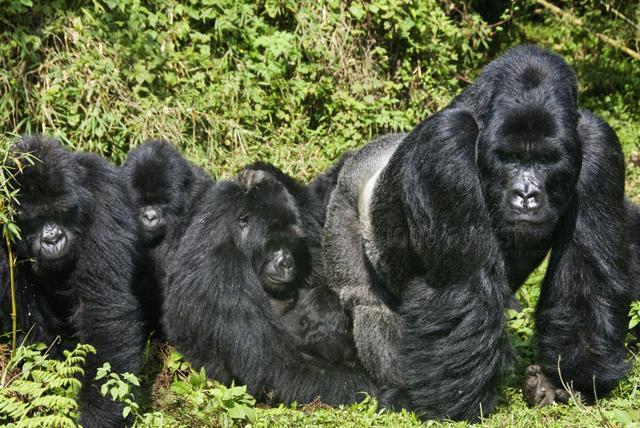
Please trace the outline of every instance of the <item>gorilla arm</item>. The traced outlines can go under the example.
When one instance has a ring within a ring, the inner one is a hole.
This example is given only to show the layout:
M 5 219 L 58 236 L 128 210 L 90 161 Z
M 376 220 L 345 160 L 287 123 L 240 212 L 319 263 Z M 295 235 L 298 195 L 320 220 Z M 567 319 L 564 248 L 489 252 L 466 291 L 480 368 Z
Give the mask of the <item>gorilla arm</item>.
M 281 318 L 274 313 L 248 258 L 232 244 L 228 243 L 206 248 L 199 246 L 183 246 L 176 260 L 185 260 L 186 264 L 171 268 L 168 294 L 166 300 L 165 323 L 169 337 L 181 351 L 198 365 L 204 365 L 208 373 L 221 375 L 224 382 L 234 381 L 247 385 L 250 392 L 260 398 L 269 397 L 270 401 L 289 403 L 293 401 L 308 403 L 319 397 L 325 403 L 335 405 L 358 401 L 359 392 L 375 393 L 375 386 L 363 371 L 334 368 L 303 356 L 296 338 L 286 329 Z
M 628 313 L 632 293 L 633 279 L 631 275 L 632 264 L 624 208 L 624 160 L 615 132 L 603 121 L 587 111 L 581 111 L 578 130 L 582 142 L 583 160 L 575 197 L 560 223 L 536 313 L 538 356 L 542 371 L 559 388 L 558 364 L 563 380 L 582 393 L 583 398 L 590 399 L 594 388 L 598 394 L 605 394 L 615 387 L 626 371 L 624 339 L 627 331 Z M 529 390 L 524 393 L 530 404 L 539 404 L 540 395 L 535 393 L 547 379 L 531 376 L 527 382 Z
M 360 360 L 369 373 L 384 385 L 402 383 L 402 373 L 397 363 L 399 319 L 384 295 L 384 291 L 365 252 L 365 241 L 368 230 L 363 225 L 365 214 L 361 213 L 361 207 L 367 205 L 369 197 L 367 183 L 375 183 L 375 177 L 385 166 L 388 160 L 401 142 L 404 135 L 388 135 L 374 140 L 350 158 L 345 161 L 335 189 L 331 196 L 327 210 L 323 240 L 323 260 L 330 286 L 340 298 L 341 305 L 350 312 L 353 322 L 354 339 Z
M 475 120 L 465 111 L 448 109 L 434 115 L 412 132 L 398 150 L 390 163 L 391 175 L 397 177 L 401 190 L 393 189 L 402 195 L 412 251 L 422 264 L 424 275 L 415 276 L 403 291 L 399 313 L 402 318 L 400 364 L 405 373 L 405 392 L 414 408 L 430 418 L 475 419 L 481 414 L 490 412 L 496 403 L 498 382 L 508 363 L 512 352 L 505 334 L 505 297 L 510 293 L 498 242 L 494 234 L 485 204 L 475 161 L 475 146 L 478 130 Z
M 136 227 L 133 215 L 126 215 L 127 209 L 124 200 L 124 194 L 115 172 L 93 156 L 77 155 L 79 161 L 84 163 L 91 175 L 88 181 L 94 188 L 93 222 L 87 234 L 83 239 L 83 249 L 71 279 L 78 301 L 77 312 L 72 316 L 78 328 L 79 342 L 92 344 L 98 353 L 88 357 L 83 386 L 80 392 L 80 424 L 87 427 L 123 425 L 125 421 L 122 417 L 121 405 L 108 397 L 102 397 L 98 387 L 105 380 L 95 381 L 96 370 L 105 362 L 109 362 L 113 372 L 139 374 L 146 337 L 139 303 L 133 292 L 137 278 L 135 274 L 135 264 L 138 258 Z

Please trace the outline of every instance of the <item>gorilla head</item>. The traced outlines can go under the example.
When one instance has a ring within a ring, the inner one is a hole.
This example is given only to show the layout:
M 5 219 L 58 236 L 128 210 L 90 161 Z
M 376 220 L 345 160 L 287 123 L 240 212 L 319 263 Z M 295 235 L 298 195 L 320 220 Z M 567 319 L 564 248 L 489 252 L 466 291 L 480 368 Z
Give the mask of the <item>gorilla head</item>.
M 260 170 L 247 170 L 242 171 L 237 178 L 237 182 L 243 191 L 235 205 L 237 210 L 234 234 L 234 240 L 239 248 L 250 260 L 265 291 L 274 298 L 288 298 L 290 293 L 299 287 L 308 273 L 310 263 L 300 211 L 292 195 L 288 192 L 283 184 L 268 172 Z
M 126 181 L 131 190 L 133 201 L 138 210 L 138 219 L 143 231 L 146 241 L 151 244 L 156 244 L 162 240 L 169 229 L 173 228 L 179 219 L 188 209 L 188 199 L 196 177 L 193 167 L 183 158 L 173 145 L 164 141 L 149 141 L 130 152 L 123 166 Z
M 495 225 L 503 240 L 518 248 L 542 243 L 552 235 L 556 225 L 571 201 L 580 172 L 582 156 L 581 145 L 577 132 L 578 115 L 574 75 L 566 64 L 559 63 L 552 69 L 533 62 L 517 69 L 501 70 L 502 74 L 509 77 L 491 104 L 486 123 L 480 133 L 477 144 L 478 164 L 483 191 Z
M 20 153 L 28 153 L 35 158 L 32 165 L 17 169 L 16 184 L 20 189 L 18 196 L 18 208 L 16 218 L 17 223 L 20 227 L 27 245 L 28 257 L 33 260 L 35 272 L 62 273 L 72 268 L 78 255 L 79 242 L 91 223 L 91 213 L 88 207 L 92 206 L 91 197 L 83 182 L 86 176 L 86 170 L 79 163 L 56 143 L 37 138 L 27 138 L 16 143 L 16 151 Z

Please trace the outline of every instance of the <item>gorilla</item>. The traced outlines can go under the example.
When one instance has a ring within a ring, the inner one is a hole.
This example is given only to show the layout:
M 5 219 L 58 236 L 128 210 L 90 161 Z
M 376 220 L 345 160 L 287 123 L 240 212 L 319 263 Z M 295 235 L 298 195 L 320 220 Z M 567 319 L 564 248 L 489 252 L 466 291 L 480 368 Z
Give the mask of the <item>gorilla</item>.
M 332 174 L 337 180 L 336 168 L 331 169 L 317 178 L 307 187 L 303 186 L 273 165 L 261 162 L 257 162 L 244 168 L 238 175 L 237 182 L 247 190 L 266 180 L 273 181 L 274 186 L 283 186 L 282 191 L 293 193 L 295 202 L 300 210 L 303 223 L 305 241 L 292 239 L 281 241 L 281 247 L 274 252 L 261 252 L 262 260 L 254 264 L 261 284 L 268 295 L 276 312 L 283 316 L 285 325 L 301 339 L 303 351 L 336 364 L 344 363 L 354 367 L 357 363 L 356 352 L 351 331 L 351 324 L 347 313 L 343 310 L 335 293 L 327 287 L 320 271 L 322 262 L 319 248 L 320 240 L 314 238 L 320 228 L 311 212 L 315 207 L 314 203 L 318 198 L 325 199 L 335 181 L 331 179 Z M 316 273 L 311 276 L 309 271 Z
M 316 285 L 323 285 L 322 294 L 330 300 L 335 293 L 329 291 L 326 286 L 327 280 L 322 260 L 322 238 L 327 208 L 331 194 L 336 186 L 340 172 L 345 162 L 355 154 L 351 151 L 346 151 L 329 169 L 316 177 L 307 185 L 302 184 L 278 168 L 271 164 L 259 161 L 244 167 L 242 174 L 247 174 L 249 180 L 253 179 L 251 171 L 263 171 L 269 174 L 282 184 L 288 193 L 293 197 L 302 213 L 302 219 L 304 226 L 307 246 L 312 262 L 309 282 L 314 289 Z M 245 186 L 250 186 L 250 182 L 244 182 Z M 256 181 L 259 181 L 259 176 L 255 176 Z
M 102 381 L 95 381 L 96 369 L 108 361 L 115 372 L 137 373 L 140 369 L 145 339 L 143 322 L 138 301 L 135 297 L 138 232 L 123 184 L 115 168 L 93 154 L 67 152 L 56 142 L 36 135 L 19 139 L 14 146 L 14 154 L 19 157 L 29 154 L 36 159 L 22 168 L 15 164 L 15 186 L 18 190 L 16 221 L 23 238 L 15 243 L 16 263 L 17 319 L 22 336 L 33 342 L 54 343 L 58 338 L 63 342 L 53 348 L 55 356 L 79 342 L 92 344 L 98 353 L 88 357 L 79 397 L 80 407 L 80 424 L 86 427 L 108 427 L 125 425 L 121 405 L 101 395 L 99 391 Z M 0 297 L 1 331 L 11 330 L 11 301 L 7 276 L 5 271 Z M 2 248 L 4 259 L 8 253 L 7 248 Z
M 537 364 L 526 369 L 525 396 L 533 406 L 566 399 L 558 374 L 588 401 L 595 387 L 599 397 L 613 389 L 626 371 L 624 339 L 634 276 L 624 206 L 624 160 L 616 134 L 603 120 L 577 106 L 577 82 L 571 69 L 559 56 L 529 45 L 512 49 L 486 67 L 482 74 L 447 106 L 415 127 L 408 135 L 390 135 L 372 141 L 344 164 L 328 206 L 324 235 L 324 259 L 330 286 L 339 294 L 341 303 L 352 315 L 356 348 L 365 367 L 383 386 L 383 398 L 392 404 L 407 406 L 428 418 L 474 419 L 493 410 L 497 397 L 496 386 L 514 354 L 506 338 L 504 310 L 509 297 L 551 251 L 550 259 L 536 312 Z
M 304 353 L 320 358 L 333 364 L 340 364 L 352 367 L 361 367 L 353 339 L 351 319 L 341 306 L 337 295 L 325 285 L 317 285 L 310 288 L 300 288 L 298 294 L 298 298 L 292 306 L 291 310 L 284 315 L 284 322 L 288 329 L 296 335 L 301 342 L 301 348 Z
M 121 173 L 126 184 L 128 192 L 136 210 L 134 216 L 142 231 L 145 260 L 142 263 L 145 279 L 139 290 L 144 303 L 145 317 L 150 324 L 150 329 L 160 333 L 161 293 L 160 289 L 165 279 L 165 268 L 167 260 L 171 257 L 179 239 L 189 223 L 197 202 L 214 182 L 204 170 L 189 163 L 171 143 L 160 140 L 151 140 L 130 151 L 121 169 Z
M 204 366 L 209 376 L 227 384 L 234 382 L 248 385 L 248 391 L 261 401 L 309 403 L 318 397 L 325 403 L 334 405 L 356 402 L 360 392 L 375 394 L 378 388 L 363 370 L 345 365 L 335 365 L 306 352 L 300 338 L 287 326 L 283 317 L 273 310 L 267 291 L 278 296 L 283 280 L 297 282 L 309 271 L 305 266 L 308 257 L 302 214 L 293 196 L 279 180 L 267 179 L 270 174 L 252 173 L 219 183 L 208 190 L 197 207 L 192 221 L 179 243 L 173 261 L 169 263 L 164 297 L 163 326 L 170 342 L 197 366 Z
M 302 214 L 297 212 L 295 200 L 282 183 L 270 172 L 260 169 L 245 168 L 238 175 L 236 179 L 239 186 L 247 191 L 258 191 L 267 187 L 261 184 L 271 180 L 271 187 L 277 189 L 282 196 L 282 205 L 272 204 L 284 213 L 291 212 L 295 218 L 291 222 L 294 227 L 277 230 L 279 226 L 273 229 L 278 231 L 278 235 L 269 233 L 253 236 L 256 241 L 251 245 L 257 250 L 252 258 L 253 269 L 257 275 L 258 281 L 271 300 L 272 305 L 278 314 L 285 315 L 296 305 L 299 291 L 308 276 L 311 262 L 307 246 L 305 241 L 304 228 L 302 224 Z M 257 214 L 265 219 L 278 222 L 278 210 Z M 276 168 L 264 163 L 264 167 L 268 167 Z M 291 178 L 291 184 L 295 183 Z

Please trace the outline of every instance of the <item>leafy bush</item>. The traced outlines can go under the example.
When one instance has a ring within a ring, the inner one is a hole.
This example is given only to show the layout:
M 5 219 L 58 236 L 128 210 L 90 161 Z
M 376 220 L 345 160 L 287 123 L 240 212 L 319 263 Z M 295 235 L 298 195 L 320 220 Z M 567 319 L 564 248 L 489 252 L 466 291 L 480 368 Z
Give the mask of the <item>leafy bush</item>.
M 359 145 L 377 134 L 391 130 L 406 130 L 445 103 L 458 88 L 462 66 L 479 61 L 490 32 L 478 17 L 471 26 L 460 25 L 434 0 L 379 0 L 364 2 L 270 0 L 262 1 L 236 0 L 147 1 L 133 0 L 57 1 L 26 7 L 29 1 L 0 0 L 4 16 L 0 37 L 0 127 L 16 133 L 39 131 L 55 135 L 77 148 L 88 149 L 122 160 L 130 146 L 152 136 L 162 136 L 177 142 L 216 174 L 232 171 L 251 158 L 268 158 L 301 177 L 308 177 L 347 148 Z M 319 164 L 309 164 L 309 159 L 320 159 Z
M 629 317 L 630 315 L 629 329 L 632 329 L 638 326 L 640 326 L 640 301 L 637 301 L 632 303 L 630 310 Z
M 198 373 L 193 370 L 186 381 L 174 381 L 171 386 L 171 390 L 185 406 L 185 413 L 191 418 L 196 418 L 202 423 L 211 425 L 216 423 L 224 427 L 231 426 L 236 422 L 255 422 L 256 414 L 254 409 L 255 399 L 248 394 L 245 386 L 232 386 L 228 388 L 220 384 L 215 384 L 207 379 L 204 368 Z
M 78 406 L 75 398 L 80 386 L 79 376 L 83 374 L 82 368 L 89 353 L 95 353 L 94 348 L 89 345 L 78 345 L 73 351 L 64 351 L 64 359 L 58 360 L 48 358 L 45 345 L 19 346 L 14 356 L 9 359 L 1 369 L 0 374 L 0 423 L 10 427 L 75 427 L 78 413 Z

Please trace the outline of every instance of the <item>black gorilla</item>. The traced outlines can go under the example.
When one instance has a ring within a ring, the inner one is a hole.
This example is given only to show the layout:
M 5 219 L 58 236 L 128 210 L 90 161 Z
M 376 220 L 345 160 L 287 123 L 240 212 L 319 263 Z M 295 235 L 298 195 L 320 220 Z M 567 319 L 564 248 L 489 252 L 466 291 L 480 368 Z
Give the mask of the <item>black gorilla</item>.
M 80 393 L 80 424 L 86 427 L 125 425 L 121 406 L 110 399 L 101 396 L 98 382 L 94 381 L 97 367 L 108 361 L 115 372 L 137 373 L 140 367 L 145 338 L 139 303 L 134 295 L 138 232 L 124 188 L 116 170 L 104 160 L 92 154 L 67 152 L 58 143 L 35 136 L 22 138 L 15 145 L 15 154 L 29 153 L 38 160 L 17 173 L 16 184 L 19 188 L 17 222 L 24 238 L 14 245 L 17 257 L 16 278 L 19 328 L 29 341 L 50 344 L 59 336 L 63 343 L 55 348 L 56 354 L 78 342 L 92 344 L 98 353 L 89 357 Z M 0 297 L 1 330 L 11 329 L 9 288 L 5 272 Z M 5 258 L 8 251 L 3 247 Z
M 265 182 L 270 181 L 271 187 L 284 197 L 279 201 L 275 200 L 271 202 L 277 210 L 258 214 L 267 221 L 276 222 L 276 226 L 272 230 L 259 235 L 255 234 L 250 238 L 254 240 L 250 245 L 256 249 L 251 259 L 254 270 L 263 289 L 271 299 L 274 310 L 281 315 L 286 315 L 296 304 L 299 292 L 308 276 L 311 262 L 306 242 L 305 232 L 302 223 L 302 214 L 296 208 L 296 201 L 283 184 L 270 173 L 264 170 L 245 168 L 236 178 L 237 184 L 247 191 L 259 191 L 267 187 Z M 282 228 L 278 223 L 280 212 L 284 215 L 291 214 L 295 217 L 290 220 L 286 217 L 280 217 L 284 223 L 294 225 L 289 228 Z M 249 218 L 239 220 L 244 221 Z
M 324 202 L 328 201 L 328 197 L 337 180 L 337 172 L 341 163 L 319 176 L 306 188 L 272 164 L 258 162 L 246 167 L 238 176 L 238 183 L 247 190 L 265 180 L 273 181 L 273 186 L 284 186 L 285 191 L 292 195 L 299 210 L 305 239 L 297 241 L 298 248 L 295 256 L 288 248 L 292 248 L 295 241 L 291 240 L 286 246 L 275 252 L 264 253 L 268 260 L 267 268 L 256 269 L 263 288 L 267 293 L 276 312 L 283 316 L 286 326 L 299 337 L 303 351 L 334 363 L 344 363 L 354 366 L 357 362 L 356 352 L 351 329 L 351 323 L 348 315 L 341 306 L 337 296 L 327 285 L 323 273 L 319 238 L 325 209 Z M 266 266 L 263 261 L 255 266 Z
M 271 270 L 278 272 L 277 255 L 285 246 L 295 259 L 304 260 L 305 238 L 301 214 L 294 198 L 278 180 L 244 180 L 222 181 L 208 191 L 196 210 L 193 220 L 180 242 L 174 261 L 169 264 L 164 309 L 164 328 L 170 342 L 197 366 L 205 366 L 208 375 L 225 383 L 235 382 L 247 385 L 250 392 L 260 400 L 289 403 L 295 400 L 302 403 L 313 401 L 317 396 L 330 405 L 357 401 L 359 392 L 375 393 L 375 386 L 363 371 L 343 366 L 334 366 L 321 359 L 306 354 L 298 337 L 286 327 L 282 317 L 273 310 L 261 282 Z
M 305 186 L 278 168 L 271 164 L 259 161 L 245 167 L 243 171 L 264 171 L 277 179 L 293 197 L 302 213 L 301 215 L 308 249 L 312 263 L 309 282 L 313 288 L 319 284 L 326 290 L 327 281 L 322 260 L 322 238 L 327 208 L 331 194 L 336 186 L 340 172 L 345 162 L 355 154 L 351 151 L 347 151 L 328 169 Z M 335 295 L 332 291 L 329 295 Z
M 196 204 L 214 182 L 204 170 L 189 163 L 171 143 L 159 140 L 151 140 L 130 151 L 121 171 L 131 199 L 136 209 L 134 216 L 141 228 L 143 236 L 145 258 L 142 262 L 145 278 L 140 290 L 144 304 L 145 317 L 148 321 L 152 330 L 160 331 L 161 303 L 161 287 L 165 278 L 165 268 L 167 260 L 172 257 L 176 245 L 190 221 Z
M 551 249 L 551 255 L 536 314 L 539 365 L 528 368 L 525 395 L 535 405 L 565 398 L 559 391 L 558 363 L 564 380 L 588 398 L 595 387 L 600 396 L 611 390 L 626 372 L 624 343 L 633 269 L 624 210 L 624 164 L 620 146 L 614 131 L 602 120 L 577 106 L 577 84 L 573 73 L 561 57 L 528 45 L 513 49 L 489 65 L 473 84 L 456 97 L 448 107 L 422 122 L 408 136 L 389 136 L 372 142 L 345 163 L 328 208 L 325 230 L 325 263 L 332 287 L 339 292 L 342 305 L 351 310 L 359 356 L 371 373 L 388 386 L 389 398 L 423 413 L 425 417 L 463 419 L 489 413 L 496 403 L 496 386 L 513 353 L 505 337 L 504 307 L 510 292 L 517 289 Z

